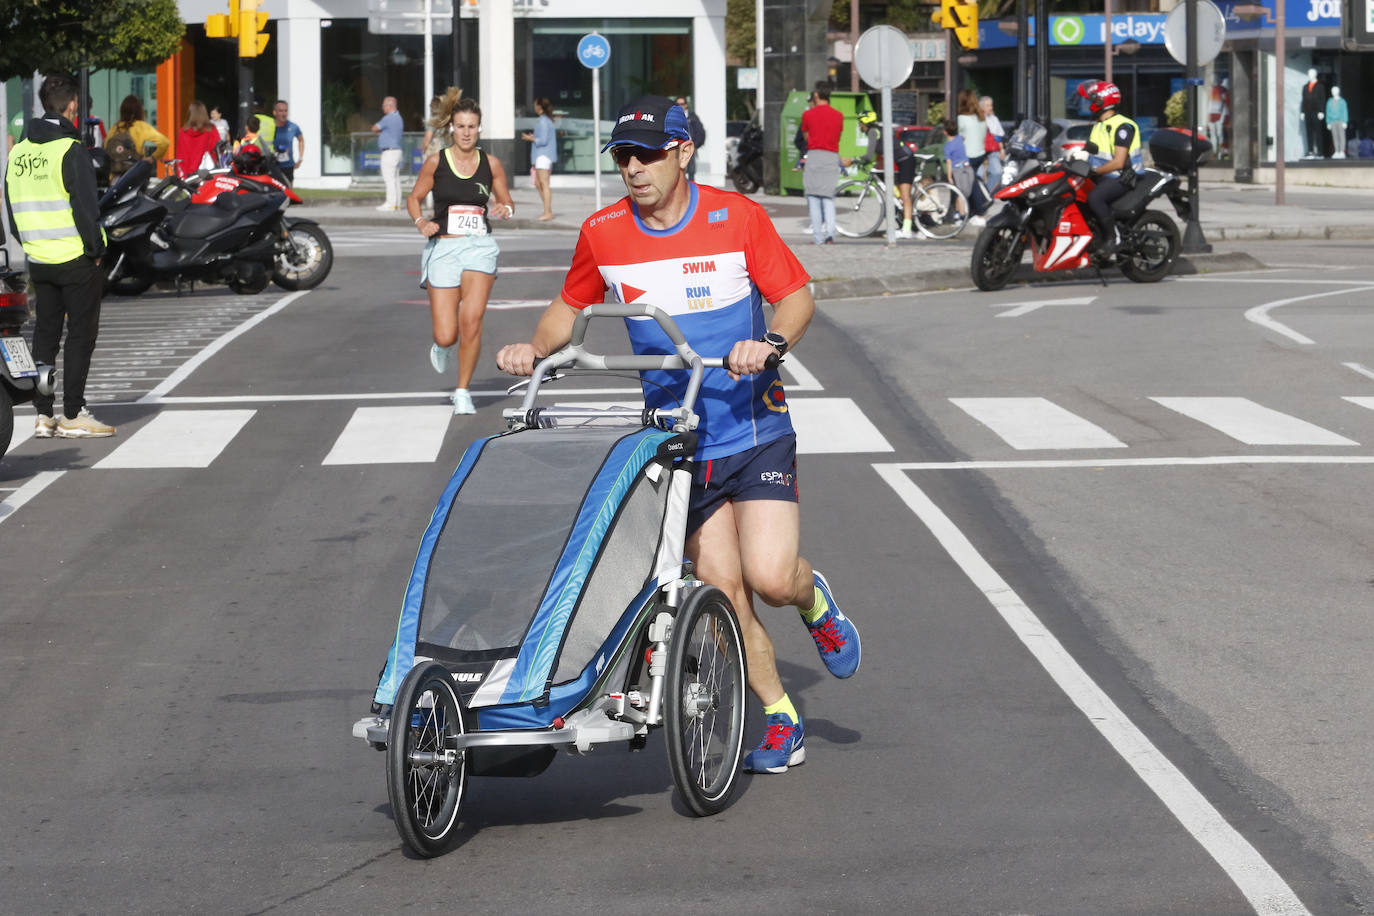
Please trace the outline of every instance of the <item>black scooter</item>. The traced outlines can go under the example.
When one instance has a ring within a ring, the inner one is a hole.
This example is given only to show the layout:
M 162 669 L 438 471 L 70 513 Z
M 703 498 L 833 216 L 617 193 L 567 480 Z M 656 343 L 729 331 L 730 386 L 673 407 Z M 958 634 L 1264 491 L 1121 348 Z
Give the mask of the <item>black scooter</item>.
M 26 276 L 11 268 L 8 253 L 3 247 L 4 233 L 0 229 L 0 251 L 4 254 L 3 265 L 0 269 L 0 459 L 6 453 L 12 438 L 14 426 L 13 404 L 30 402 L 36 393 L 50 395 L 54 392 L 55 368 L 35 361 L 21 332 L 29 316 Z
M 764 137 L 761 129 L 755 121 L 750 121 L 739 138 L 732 163 L 729 168 L 729 175 L 737 191 L 743 194 L 751 194 L 756 192 L 763 186 L 763 151 Z

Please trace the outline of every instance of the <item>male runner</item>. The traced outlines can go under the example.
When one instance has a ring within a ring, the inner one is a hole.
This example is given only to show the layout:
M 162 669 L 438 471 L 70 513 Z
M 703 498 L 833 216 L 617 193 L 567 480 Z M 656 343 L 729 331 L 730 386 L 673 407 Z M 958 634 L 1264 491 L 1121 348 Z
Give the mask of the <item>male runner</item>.
M 762 743 L 745 758 L 746 770 L 778 774 L 805 761 L 803 721 L 779 680 L 771 638 L 753 610 L 753 594 L 772 606 L 797 606 L 831 674 L 849 678 L 858 668 L 862 652 L 857 630 L 839 609 L 826 581 L 799 553 L 800 529 L 794 435 L 778 371 L 764 368 L 770 356 L 784 353 L 801 339 L 815 311 L 806 273 L 777 233 L 762 207 L 744 196 L 687 181 L 684 172 L 694 153 L 685 112 L 670 99 L 647 95 L 621 108 L 607 148 L 611 150 L 630 194 L 585 220 L 562 291 L 542 316 L 530 342 L 506 346 L 497 354 L 498 367 L 514 375 L 531 375 L 538 360 L 567 344 L 578 309 L 603 301 L 607 290 L 619 301 L 652 303 L 672 315 L 694 350 L 706 356 L 728 354 L 729 369 L 707 369 L 697 408 L 702 420 L 685 549 L 700 579 L 722 589 L 733 603 L 743 631 L 751 687 L 764 705 L 768 728 Z M 648 407 L 672 406 L 685 387 L 685 373 L 645 373 Z M 671 345 L 653 321 L 626 321 L 636 353 L 671 353 Z M 773 302 L 773 318 L 767 323 L 762 300 Z M 653 381 L 668 386 L 674 394 L 665 394 Z

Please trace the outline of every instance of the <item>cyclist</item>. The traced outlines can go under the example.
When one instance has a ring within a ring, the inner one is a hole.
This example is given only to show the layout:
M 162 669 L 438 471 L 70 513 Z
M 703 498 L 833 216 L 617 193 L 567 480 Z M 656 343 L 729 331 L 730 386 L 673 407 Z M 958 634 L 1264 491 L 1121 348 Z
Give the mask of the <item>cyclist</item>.
M 782 685 L 768 633 L 751 605 L 754 593 L 770 606 L 797 606 L 831 674 L 849 678 L 859 667 L 861 649 L 857 629 L 840 611 L 825 579 L 801 556 L 795 438 L 779 374 L 766 361 L 795 345 L 808 327 L 815 308 L 805 270 L 782 240 L 762 207 L 745 196 L 686 181 L 685 168 L 694 152 L 684 111 L 667 98 L 646 95 L 621 108 L 608 144 L 630 194 L 585 220 L 561 291 L 542 316 L 530 341 L 504 346 L 496 357 L 499 368 L 513 375 L 531 375 L 537 361 L 567 343 L 578 309 L 612 298 L 656 305 L 674 316 L 693 349 L 704 354 L 728 353 L 726 369 L 707 369 L 697 409 L 703 417 L 689 509 L 687 553 L 702 580 L 721 588 L 734 604 L 744 637 L 750 685 L 764 706 L 768 728 L 762 743 L 745 758 L 747 771 L 779 774 L 805 761 L 803 721 Z M 685 389 L 686 372 L 645 372 L 646 406 L 672 406 Z M 636 353 L 671 354 L 672 346 L 653 321 L 625 321 Z M 763 300 L 773 302 L 772 320 L 766 320 Z
M 897 237 L 908 239 L 913 237 L 912 224 L 913 215 L 911 191 L 917 168 L 917 162 L 911 148 L 894 138 L 893 145 L 893 159 L 894 179 L 903 208 L 903 222 Z M 869 163 L 875 162 L 882 151 L 882 135 L 877 111 L 870 109 L 859 115 L 858 124 L 865 129 L 867 141 L 867 159 Z
M 1086 200 L 1103 233 L 1098 251 L 1105 256 L 1113 255 L 1121 242 L 1111 204 L 1126 194 L 1134 185 L 1137 173 L 1143 166 L 1139 129 L 1135 122 L 1118 112 L 1122 96 L 1117 85 L 1104 81 L 1089 81 L 1078 85 L 1077 93 L 1088 101 L 1090 111 L 1097 119 L 1088 140 L 1098 149 L 1089 156 L 1096 185 Z

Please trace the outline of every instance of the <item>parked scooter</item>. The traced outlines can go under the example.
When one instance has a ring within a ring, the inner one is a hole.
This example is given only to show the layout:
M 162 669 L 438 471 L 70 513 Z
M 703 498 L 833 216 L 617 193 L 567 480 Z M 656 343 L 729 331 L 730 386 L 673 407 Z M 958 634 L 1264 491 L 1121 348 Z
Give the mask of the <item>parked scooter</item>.
M 31 401 L 36 393 L 50 395 L 54 392 L 55 368 L 35 361 L 21 331 L 29 316 L 26 276 L 11 268 L 7 250 L 3 248 L 3 230 L 0 230 L 0 251 L 3 255 L 3 265 L 0 269 L 0 459 L 6 453 L 12 438 L 14 426 L 13 405 Z
M 101 199 L 101 216 L 107 235 L 108 290 L 121 295 L 139 295 L 157 281 L 223 283 L 238 294 L 260 293 L 270 281 L 287 290 L 311 289 L 323 282 L 332 267 L 332 247 L 325 232 L 312 220 L 285 216 L 286 208 L 299 198 L 254 147 L 236 157 L 232 169 L 207 173 L 190 182 L 166 178 L 151 191 L 144 191 L 152 176 L 152 165 L 142 160 L 123 175 Z
M 1100 269 L 1113 263 L 1113 258 L 1100 253 L 1101 230 L 1085 206 L 1094 183 L 1086 156 L 1093 148 L 1056 162 L 1045 162 L 1039 153 L 1045 146 L 1044 127 L 1026 120 L 1007 144 L 1012 157 L 1020 163 L 1017 181 L 997 191 L 994 197 L 1006 205 L 988 222 L 975 243 L 971 266 L 973 280 L 979 288 L 990 292 L 1006 286 L 1029 245 L 1036 273 L 1090 267 Z M 1180 177 L 1188 172 L 1192 143 L 1186 131 L 1167 129 L 1154 132 L 1148 145 L 1156 166 L 1139 172 L 1132 187 L 1112 208 L 1122 238 L 1114 259 L 1126 277 L 1136 282 L 1156 282 L 1171 271 L 1182 244 L 1177 226 L 1167 214 L 1148 208 L 1153 201 L 1167 196 L 1181 218 L 1188 218 L 1188 198 Z M 1195 142 L 1200 162 L 1211 152 L 1210 144 L 1200 138 Z
M 737 191 L 743 194 L 753 194 L 763 186 L 763 133 L 756 121 L 750 121 L 745 127 L 738 140 L 733 162 L 729 166 L 729 175 Z

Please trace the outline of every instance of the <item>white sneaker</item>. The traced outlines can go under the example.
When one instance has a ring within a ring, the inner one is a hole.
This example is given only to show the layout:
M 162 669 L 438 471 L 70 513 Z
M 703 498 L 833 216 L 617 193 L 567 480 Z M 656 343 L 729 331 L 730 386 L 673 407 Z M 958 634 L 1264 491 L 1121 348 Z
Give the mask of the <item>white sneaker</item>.
M 395 211 L 399 207 L 385 203 L 376 207 L 375 210 L 379 212 L 388 212 Z
M 454 407 L 454 415 L 464 415 L 475 414 L 476 410 L 474 403 L 467 389 L 455 389 L 451 397 Z
M 913 236 L 913 232 L 909 229 L 901 228 L 896 231 L 896 237 L 900 239 L 911 239 Z
M 47 416 L 40 414 L 36 416 L 34 432 L 34 438 L 52 438 L 57 428 L 57 420 L 52 416 Z
M 56 425 L 56 435 L 60 438 L 89 438 L 113 436 L 116 432 L 115 428 L 96 419 L 87 408 L 82 407 L 77 417 L 68 419 L 64 416 Z
M 436 373 L 443 374 L 447 372 L 450 365 L 453 347 L 443 348 L 436 344 L 432 344 L 430 354 L 430 358 L 431 364 Z
M 975 215 L 968 220 L 968 225 L 976 227 L 981 227 L 986 225 L 986 220 L 984 217 Z

